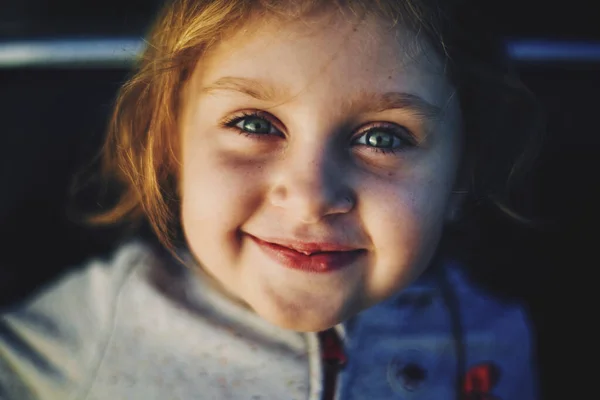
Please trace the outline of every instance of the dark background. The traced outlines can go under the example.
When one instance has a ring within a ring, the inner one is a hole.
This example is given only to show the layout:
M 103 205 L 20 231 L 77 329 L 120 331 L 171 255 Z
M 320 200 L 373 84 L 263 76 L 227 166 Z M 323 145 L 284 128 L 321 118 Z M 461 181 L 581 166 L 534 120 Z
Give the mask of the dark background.
M 157 0 L 90 0 L 86 1 L 68 0 L 4 0 L 0 5 L 0 35 L 18 37 L 29 36 L 111 34 L 140 34 L 146 27 L 161 2 Z M 486 6 L 506 35 L 520 37 L 537 37 L 567 39 L 600 39 L 598 24 L 599 13 L 595 8 L 595 2 L 591 0 L 575 0 L 567 2 L 552 2 L 540 0 L 506 0 L 504 1 L 487 1 Z
M 517 64 L 523 79 L 540 98 L 548 118 L 548 132 L 536 170 L 536 180 L 528 189 L 532 189 L 536 215 L 548 222 L 538 229 L 516 226 L 489 210 L 482 209 L 482 217 L 489 222 L 489 230 L 483 233 L 481 253 L 499 254 L 482 276 L 483 280 L 527 301 L 534 321 L 543 399 L 579 399 L 574 393 L 584 387 L 595 398 L 594 382 L 581 378 L 585 363 L 594 361 L 588 349 L 595 340 L 589 338 L 584 321 L 598 314 L 593 305 L 593 293 L 584 282 L 593 281 L 594 270 L 600 265 L 597 259 L 600 193 L 600 131 L 598 127 L 600 80 L 600 62 L 586 59 L 567 60 Z M 123 67 L 67 66 L 57 67 L 0 68 L 0 252 L 0 306 L 5 306 L 28 295 L 38 287 L 93 253 L 101 253 L 111 246 L 113 237 L 110 231 L 91 232 L 69 221 L 64 210 L 72 174 L 90 159 L 99 146 L 115 92 L 129 71 Z M 157 7 L 157 1 L 141 0 L 69 1 L 5 0 L 0 3 L 0 45 L 22 39 L 79 38 L 118 36 L 142 36 Z M 600 16 L 593 1 L 550 2 L 537 0 L 490 2 L 499 29 L 508 38 L 600 43 Z

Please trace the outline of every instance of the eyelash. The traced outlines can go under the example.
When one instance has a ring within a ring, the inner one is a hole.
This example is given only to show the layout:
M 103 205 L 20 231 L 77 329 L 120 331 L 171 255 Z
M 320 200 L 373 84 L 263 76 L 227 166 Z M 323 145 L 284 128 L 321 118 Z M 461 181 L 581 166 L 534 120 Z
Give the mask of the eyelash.
M 416 140 L 410 132 L 405 128 L 395 128 L 386 123 L 375 123 L 369 127 L 369 129 L 363 130 L 360 134 L 355 137 L 359 138 L 366 134 L 370 131 L 375 130 L 389 134 L 397 138 L 405 144 L 398 148 L 382 148 L 366 145 L 370 151 L 386 154 L 393 154 L 398 152 L 405 151 L 407 147 L 409 148 L 417 146 Z M 224 128 L 233 129 L 245 136 L 255 139 L 273 135 L 266 133 L 252 133 L 236 126 L 245 119 L 250 118 L 255 118 L 262 119 L 268 122 L 272 127 L 276 128 L 272 117 L 265 113 L 260 111 L 245 111 L 237 115 L 225 119 L 220 123 Z

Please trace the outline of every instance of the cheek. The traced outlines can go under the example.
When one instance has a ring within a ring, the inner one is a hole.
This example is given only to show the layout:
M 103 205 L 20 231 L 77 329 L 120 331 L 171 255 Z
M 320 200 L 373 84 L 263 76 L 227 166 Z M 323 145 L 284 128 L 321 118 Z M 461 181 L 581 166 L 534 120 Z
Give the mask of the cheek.
M 371 196 L 365 202 L 365 210 L 363 220 L 377 250 L 378 257 L 387 258 L 392 255 L 403 258 L 411 258 L 417 244 L 428 228 L 429 223 L 427 201 L 422 190 L 411 185 L 398 183 L 397 187 L 372 188 L 365 192 Z
M 415 280 L 427 265 L 437 245 L 443 224 L 443 217 L 445 208 L 446 186 L 443 182 L 421 179 L 390 184 L 376 184 L 363 189 L 367 197 L 364 202 L 362 220 L 375 248 L 375 260 L 372 275 L 370 292 L 386 296 Z
M 182 218 L 186 233 L 189 241 L 206 240 L 210 242 L 215 240 L 211 238 L 222 238 L 224 234 L 234 234 L 242 223 L 246 220 L 261 203 L 263 183 L 262 173 L 262 165 L 248 162 L 211 148 L 210 143 L 203 146 L 192 143 L 188 143 L 184 151 L 182 173 Z

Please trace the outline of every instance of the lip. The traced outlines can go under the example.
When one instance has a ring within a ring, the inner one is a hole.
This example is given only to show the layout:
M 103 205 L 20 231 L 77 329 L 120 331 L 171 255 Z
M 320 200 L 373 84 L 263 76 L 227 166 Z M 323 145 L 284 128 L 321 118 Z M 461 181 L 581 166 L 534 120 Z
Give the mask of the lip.
M 254 239 L 264 242 L 288 248 L 307 255 L 311 255 L 312 253 L 327 252 L 338 252 L 355 251 L 360 250 L 358 247 L 334 242 L 308 242 L 296 240 L 278 239 L 265 238 L 261 239 L 253 236 Z
M 360 249 L 355 247 L 337 243 L 323 242 L 304 242 L 292 240 L 285 240 L 275 239 L 264 240 L 251 235 L 248 235 L 267 256 L 285 267 L 302 271 L 316 273 L 326 273 L 338 270 L 349 266 L 359 258 L 366 253 L 366 249 Z

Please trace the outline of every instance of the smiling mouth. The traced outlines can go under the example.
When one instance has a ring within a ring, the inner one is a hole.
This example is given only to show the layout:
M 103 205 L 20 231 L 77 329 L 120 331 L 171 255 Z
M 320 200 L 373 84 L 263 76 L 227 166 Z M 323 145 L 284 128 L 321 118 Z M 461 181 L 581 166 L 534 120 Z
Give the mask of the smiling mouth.
M 251 235 L 248 235 L 258 246 L 264 253 L 279 264 L 285 267 L 302 271 L 316 273 L 326 273 L 341 269 L 349 266 L 366 253 L 366 249 L 359 249 L 355 247 L 332 243 L 311 243 L 292 241 L 278 241 L 278 243 L 263 240 Z

